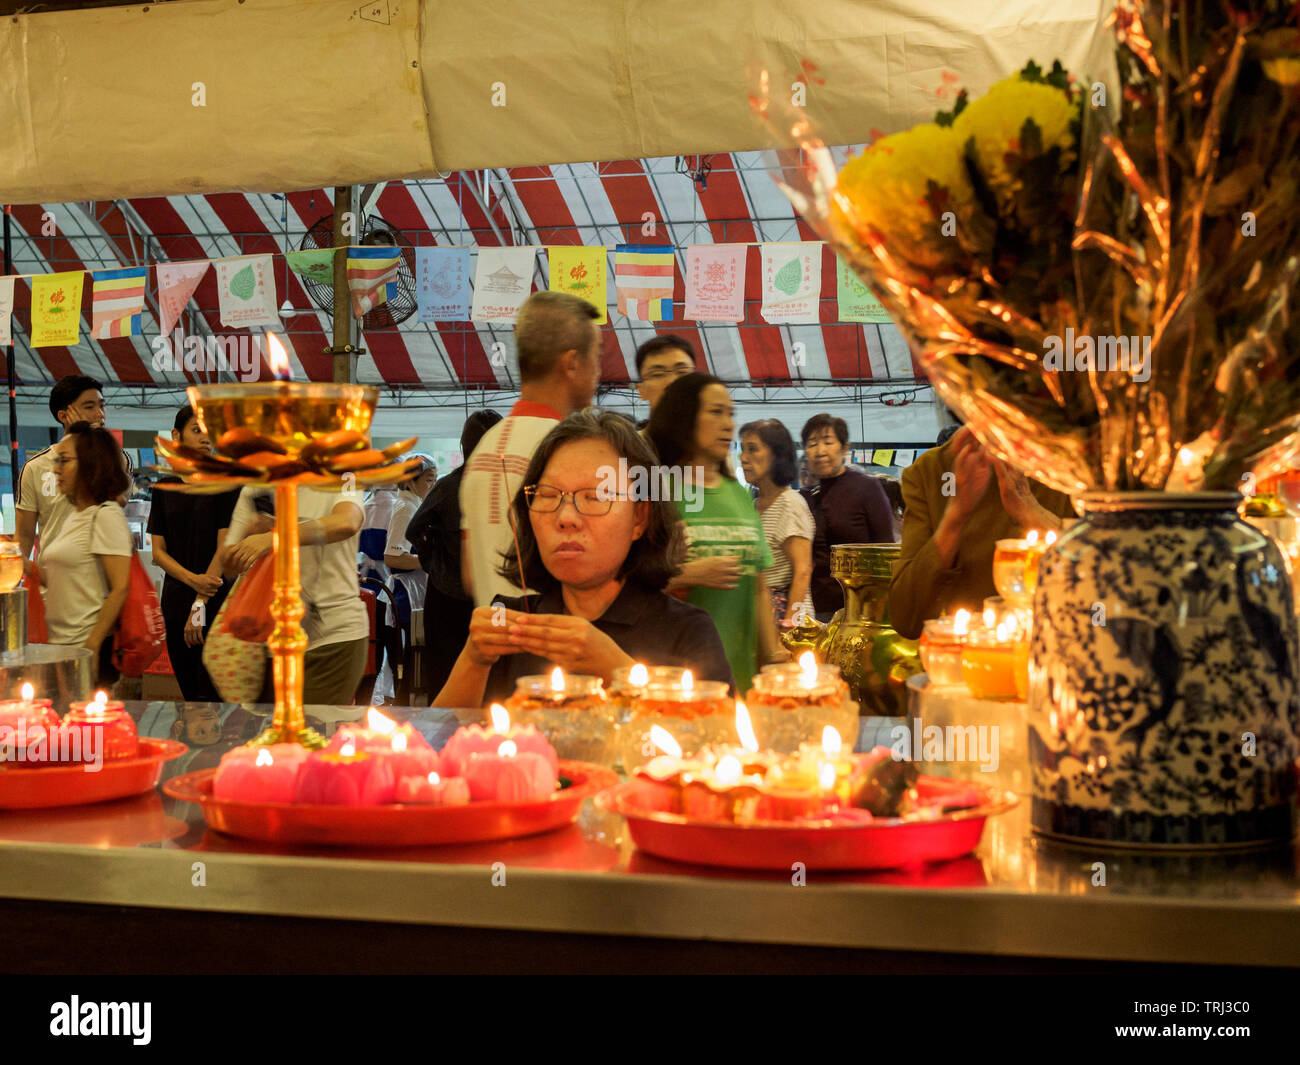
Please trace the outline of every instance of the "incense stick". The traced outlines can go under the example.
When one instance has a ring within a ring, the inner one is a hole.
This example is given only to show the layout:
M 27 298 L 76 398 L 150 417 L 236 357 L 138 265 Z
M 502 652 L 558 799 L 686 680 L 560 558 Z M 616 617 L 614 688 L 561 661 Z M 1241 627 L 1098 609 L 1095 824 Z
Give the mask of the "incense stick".
M 531 614 L 531 610 L 528 602 L 526 580 L 522 563 L 522 556 L 517 531 L 517 525 L 514 512 L 513 500 L 509 491 L 508 475 L 504 455 L 499 455 L 506 492 L 508 518 L 519 570 L 521 590 L 524 594 L 522 598 L 526 613 Z

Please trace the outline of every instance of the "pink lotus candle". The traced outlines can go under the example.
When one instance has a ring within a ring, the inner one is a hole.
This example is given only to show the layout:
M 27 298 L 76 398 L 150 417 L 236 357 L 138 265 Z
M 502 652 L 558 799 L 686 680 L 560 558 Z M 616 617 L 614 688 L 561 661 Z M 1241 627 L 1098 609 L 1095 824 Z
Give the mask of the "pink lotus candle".
M 138 754 L 138 732 L 134 721 L 125 711 L 122 701 L 109 701 L 106 692 L 100 691 L 90 703 L 74 702 L 70 704 L 69 711 L 63 720 L 63 726 L 82 728 L 92 727 L 102 730 L 96 749 L 100 751 L 104 759 L 116 759 L 133 757 Z
M 395 801 L 399 803 L 441 805 L 459 805 L 469 803 L 471 797 L 468 782 L 462 777 L 453 777 L 443 778 L 436 772 L 431 772 L 424 776 L 411 776 L 403 778 L 398 782 L 395 793 Z
M 441 759 L 420 733 L 409 723 L 400 725 L 372 708 L 367 715 L 367 727 L 352 725 L 339 727 L 326 750 L 337 754 L 345 744 L 351 743 L 356 750 L 387 759 L 391 764 L 395 780 L 399 781 L 406 777 L 424 777 L 431 773 L 441 773 L 443 769 Z
M 444 776 L 465 776 L 468 762 L 476 754 L 495 754 L 503 742 L 513 742 L 518 752 L 540 754 L 550 765 L 551 769 L 558 775 L 558 757 L 553 746 L 542 733 L 532 726 L 511 725 L 508 711 L 500 704 L 493 704 L 490 711 L 493 727 L 487 730 L 475 724 L 458 729 L 442 748 L 441 754 Z
M 558 781 L 557 773 L 546 758 L 539 753 L 518 751 L 513 741 L 505 739 L 494 753 L 478 753 L 470 758 L 465 775 L 469 788 L 471 799 L 513 802 L 534 801 L 546 798 L 554 792 Z
M 295 802 L 316 805 L 366 806 L 386 804 L 393 801 L 396 785 L 391 765 L 385 758 L 357 751 L 349 744 L 344 744 L 338 752 L 315 751 L 304 761 L 298 774 L 294 797 Z
M 214 779 L 213 792 L 217 798 L 234 801 L 290 803 L 294 799 L 298 774 L 311 752 L 299 744 L 281 743 L 253 747 L 245 746 L 233 749 L 223 755 Z

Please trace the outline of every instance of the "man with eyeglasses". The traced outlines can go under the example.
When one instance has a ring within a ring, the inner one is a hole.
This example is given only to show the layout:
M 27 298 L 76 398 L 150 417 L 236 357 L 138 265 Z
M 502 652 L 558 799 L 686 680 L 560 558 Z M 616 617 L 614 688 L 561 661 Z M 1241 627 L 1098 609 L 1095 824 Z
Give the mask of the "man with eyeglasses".
M 672 382 L 696 369 L 695 351 L 688 340 L 673 334 L 660 334 L 640 345 L 636 353 L 636 367 L 640 380 L 637 385 L 638 394 L 653 410 L 661 394 Z
M 517 596 L 523 591 L 502 578 L 497 568 L 513 548 L 509 509 L 538 444 L 564 416 L 591 405 L 600 379 L 601 333 L 595 321 L 599 314 L 591 303 L 569 294 L 542 290 L 531 295 L 522 307 L 514 328 L 520 378 L 520 397 L 508 416 L 485 432 L 467 465 L 460 487 L 463 583 L 478 607 L 490 604 L 496 595 Z

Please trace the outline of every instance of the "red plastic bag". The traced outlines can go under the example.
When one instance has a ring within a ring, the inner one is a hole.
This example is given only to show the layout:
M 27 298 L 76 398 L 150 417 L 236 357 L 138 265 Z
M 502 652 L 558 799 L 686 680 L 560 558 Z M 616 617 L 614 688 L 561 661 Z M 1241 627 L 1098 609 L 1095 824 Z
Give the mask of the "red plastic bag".
M 127 598 L 120 613 L 114 638 L 113 664 L 123 676 L 138 677 L 157 659 L 165 644 L 165 629 L 157 593 L 138 555 L 132 552 Z
M 232 594 L 223 621 L 224 631 L 242 640 L 250 642 L 263 643 L 268 640 L 274 628 L 270 610 L 274 588 L 274 552 L 269 552 L 256 561 Z
M 22 585 L 27 591 L 28 631 L 28 643 L 45 644 L 49 641 L 41 585 L 41 575 L 34 561 L 30 571 L 24 578 Z

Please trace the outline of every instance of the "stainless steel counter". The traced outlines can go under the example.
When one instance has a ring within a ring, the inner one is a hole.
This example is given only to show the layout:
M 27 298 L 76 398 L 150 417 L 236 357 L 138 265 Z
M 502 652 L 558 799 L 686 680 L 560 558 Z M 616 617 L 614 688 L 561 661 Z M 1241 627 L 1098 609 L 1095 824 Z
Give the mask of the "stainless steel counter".
M 577 825 L 554 833 L 491 844 L 398 850 L 286 849 L 225 837 L 205 829 L 199 809 L 153 794 L 119 802 L 53 811 L 0 811 L 0 898 L 141 908 L 508 930 L 1026 957 L 1277 966 L 1300 964 L 1300 885 L 1292 848 L 1261 853 L 1162 857 L 1094 848 L 1076 849 L 1031 836 L 1026 805 L 990 821 L 974 856 L 924 868 L 855 875 L 807 871 L 807 886 L 795 886 L 785 874 L 748 874 L 674 864 L 636 852 L 620 818 L 587 807 Z M 224 750 L 261 730 L 264 708 L 203 707 L 140 703 L 128 704 L 144 734 L 187 739 L 192 750 L 167 769 L 171 775 L 215 764 Z M 448 710 L 396 711 L 439 747 L 458 723 Z M 360 711 L 323 709 L 308 713 L 325 733 Z

